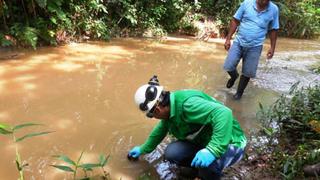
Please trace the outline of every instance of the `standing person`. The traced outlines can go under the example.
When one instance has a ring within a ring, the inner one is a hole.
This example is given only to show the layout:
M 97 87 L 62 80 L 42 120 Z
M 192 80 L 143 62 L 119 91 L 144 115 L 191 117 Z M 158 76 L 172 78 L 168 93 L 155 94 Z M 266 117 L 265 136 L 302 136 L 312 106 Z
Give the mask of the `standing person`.
M 135 101 L 141 111 L 145 112 L 148 118 L 153 118 L 160 119 L 159 123 L 153 129 L 145 143 L 135 147 L 129 151 L 128 158 L 138 158 L 140 155 L 152 152 L 168 133 L 174 136 L 177 140 L 171 143 L 166 147 L 164 155 L 165 159 L 180 166 L 193 167 L 198 170 L 199 176 L 203 179 L 207 180 L 219 179 L 223 169 L 241 160 L 243 156 L 246 143 L 246 138 L 237 120 L 233 117 L 231 109 L 225 106 L 220 102 L 206 94 L 197 90 L 180 90 L 172 92 L 164 91 L 163 87 L 159 85 L 159 82 L 156 76 L 150 79 L 149 83 L 142 86 L 135 92 Z
M 271 42 L 271 46 L 267 53 L 267 58 L 270 59 L 273 57 L 276 45 L 277 35 L 277 31 L 279 28 L 279 11 L 277 6 L 269 0 L 244 0 L 230 22 L 230 28 L 224 46 L 228 53 L 227 57 L 224 64 L 224 68 L 228 73 L 231 76 L 226 85 L 227 88 L 231 88 L 238 77 L 237 66 L 242 57 L 242 72 L 236 94 L 232 97 L 237 100 L 241 98 L 246 87 L 250 79 L 255 77 L 264 41 L 267 33 L 269 32 Z M 238 28 L 237 35 L 230 49 L 231 42 L 230 41 L 237 28 Z

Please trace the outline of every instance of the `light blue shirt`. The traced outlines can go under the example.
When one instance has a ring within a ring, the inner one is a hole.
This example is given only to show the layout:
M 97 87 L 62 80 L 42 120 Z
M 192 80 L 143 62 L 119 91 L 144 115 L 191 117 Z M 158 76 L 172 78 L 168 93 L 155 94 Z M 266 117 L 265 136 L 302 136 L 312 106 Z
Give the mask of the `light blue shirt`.
M 241 22 L 238 28 L 238 32 L 236 36 L 235 41 L 240 43 L 241 46 L 246 47 L 251 47 L 258 46 L 263 44 L 267 33 L 270 30 L 275 29 L 275 30 L 279 29 L 279 12 L 278 8 L 274 3 L 270 1 L 266 9 L 258 13 L 257 7 L 256 0 L 246 0 L 242 2 L 239 8 L 233 17 Z

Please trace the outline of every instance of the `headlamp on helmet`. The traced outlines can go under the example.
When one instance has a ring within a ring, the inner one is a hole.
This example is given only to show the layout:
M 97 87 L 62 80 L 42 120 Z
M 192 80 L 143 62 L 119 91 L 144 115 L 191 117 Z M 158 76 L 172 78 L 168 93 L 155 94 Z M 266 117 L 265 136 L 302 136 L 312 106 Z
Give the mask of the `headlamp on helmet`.
M 155 75 L 149 80 L 148 84 L 142 85 L 144 86 L 139 87 L 135 94 L 135 101 L 138 106 L 140 110 L 146 112 L 147 117 L 153 117 L 153 112 L 155 108 L 156 103 L 160 102 L 161 100 L 161 98 L 160 97 L 163 90 L 163 87 L 159 85 L 159 80 L 158 80 L 156 75 Z

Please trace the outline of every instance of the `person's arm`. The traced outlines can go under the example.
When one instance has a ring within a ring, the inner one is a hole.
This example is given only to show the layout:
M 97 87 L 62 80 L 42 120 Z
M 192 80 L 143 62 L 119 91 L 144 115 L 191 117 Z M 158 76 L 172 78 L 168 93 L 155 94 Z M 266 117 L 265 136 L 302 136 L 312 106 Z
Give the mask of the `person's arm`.
M 227 51 L 228 51 L 231 45 L 231 39 L 233 35 L 237 29 L 237 28 L 240 24 L 240 22 L 243 16 L 245 9 L 245 3 L 243 2 L 238 9 L 234 15 L 232 20 L 230 22 L 228 35 L 226 36 L 226 40 L 224 46 Z
M 206 100 L 200 97 L 192 97 L 187 100 L 184 104 L 184 113 L 188 122 L 194 123 L 205 124 L 210 124 L 212 127 L 212 134 L 211 139 L 206 147 L 217 159 L 223 154 L 224 154 L 227 149 L 232 137 L 233 116 L 231 110 L 222 104 Z
M 143 154 L 152 152 L 156 147 L 164 138 L 167 134 L 168 130 L 167 125 L 164 121 L 165 120 L 160 120 L 160 121 L 154 128 L 150 134 L 148 138 L 145 142 L 145 143 L 140 146 L 141 150 L 142 155 Z
M 240 21 L 234 18 L 233 18 L 230 23 L 228 35 L 226 36 L 226 40 L 224 45 L 225 49 L 225 50 L 229 50 L 229 49 L 231 45 L 231 39 L 236 30 L 240 23 Z
M 278 7 L 275 7 L 275 10 L 273 14 L 273 19 L 270 24 L 269 27 L 269 34 L 271 46 L 267 53 L 267 59 L 271 59 L 273 57 L 275 50 L 277 38 L 277 32 L 279 28 L 279 11 Z
M 213 134 L 210 141 L 207 145 L 206 148 L 216 156 L 214 157 L 219 157 L 224 154 L 227 149 L 230 142 L 231 142 L 232 134 L 233 118 L 232 111 L 228 108 L 224 106 L 221 106 L 213 111 L 209 117 L 208 121 L 212 124 L 213 130 Z
M 277 38 L 277 30 L 273 29 L 269 32 L 271 46 L 267 53 L 267 59 L 271 59 L 273 57 L 275 50 Z

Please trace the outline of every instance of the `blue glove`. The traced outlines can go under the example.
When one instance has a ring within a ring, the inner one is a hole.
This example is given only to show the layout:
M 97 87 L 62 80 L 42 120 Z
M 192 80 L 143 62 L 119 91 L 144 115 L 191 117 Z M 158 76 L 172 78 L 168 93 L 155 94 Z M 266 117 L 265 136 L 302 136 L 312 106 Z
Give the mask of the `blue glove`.
M 141 155 L 141 151 L 140 146 L 135 146 L 134 148 L 130 150 L 128 154 L 130 157 L 137 158 Z
M 208 150 L 205 148 L 200 150 L 199 150 L 195 156 L 191 164 L 192 167 L 203 167 L 201 168 L 207 167 L 216 159 L 214 155 Z

